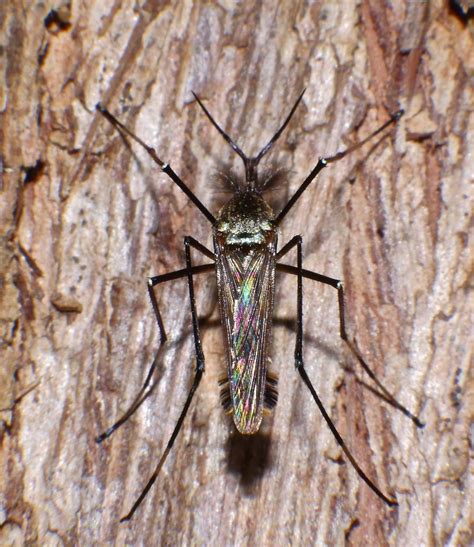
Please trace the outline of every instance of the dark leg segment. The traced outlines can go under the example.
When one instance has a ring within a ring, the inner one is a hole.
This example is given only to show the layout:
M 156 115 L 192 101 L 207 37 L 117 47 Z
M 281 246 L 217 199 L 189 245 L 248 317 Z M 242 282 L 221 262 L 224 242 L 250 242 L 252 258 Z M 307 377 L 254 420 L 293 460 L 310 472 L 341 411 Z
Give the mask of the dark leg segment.
M 191 236 L 186 236 L 184 239 L 186 262 L 186 267 L 188 274 L 188 282 L 192 319 L 195 348 L 197 362 L 196 363 L 196 371 L 204 372 L 204 356 L 200 337 L 198 319 L 196 308 L 194 288 L 191 255 L 191 247 L 192 247 L 204 254 L 215 259 L 215 257 L 213 253 Z
M 279 225 L 282 220 L 293 206 L 306 189 L 317 176 L 322 169 L 326 167 L 329 163 L 333 163 L 341 159 L 361 147 L 392 124 L 396 122 L 400 119 L 404 112 L 403 110 L 400 110 L 391 115 L 390 119 L 367 137 L 361 141 L 346 149 L 335 154 L 335 155 L 319 159 L 316 165 L 280 212 L 275 219 L 275 224 Z
M 297 310 L 295 354 L 295 366 L 316 403 L 323 417 L 336 440 L 353 467 L 364 482 L 370 487 L 372 491 L 388 505 L 393 507 L 398 505 L 397 501 L 386 496 L 381 491 L 369 478 L 360 467 L 346 445 L 325 409 L 308 376 L 304 367 L 302 347 L 303 335 L 303 292 L 302 241 L 301 236 L 296 236 L 277 254 L 278 258 L 286 254 L 292 247 L 297 246 L 297 266 L 296 270 L 298 279 L 297 284 Z
M 188 394 L 186 401 L 173 432 L 161 457 L 158 464 L 148 482 L 128 513 L 120 519 L 120 522 L 129 521 L 140 505 L 155 482 L 168 455 L 180 430 L 187 413 L 195 392 L 197 389 L 201 380 L 204 369 L 204 363 L 202 363 L 202 368 L 196 370 L 194 380 L 191 388 Z
M 141 139 L 131 131 L 106 109 L 99 102 L 96 106 L 96 110 L 110 122 L 122 136 L 126 135 L 132 139 L 144 149 L 152 159 L 161 169 L 186 195 L 192 202 L 204 215 L 212 224 L 215 222 L 215 218 L 179 176 L 174 171 L 169 164 L 162 161 L 158 156 L 154 148 L 148 145 Z
M 347 334 L 345 316 L 346 318 L 346 312 L 343 283 L 340 280 L 331 278 L 302 268 L 301 273 L 302 277 L 332 286 L 338 291 L 339 318 L 340 326 L 340 336 L 344 341 L 354 355 L 361 366 L 380 390 L 380 394 L 384 400 L 412 420 L 415 425 L 419 428 L 423 428 L 425 424 L 422 422 L 405 407 L 400 403 L 396 399 L 383 385 L 378 379 L 375 374 L 367 364 L 357 347 L 354 341 L 350 340 Z M 285 264 L 277 264 L 277 270 L 299 276 L 298 268 Z
M 166 460 L 180 430 L 188 411 L 194 395 L 200 383 L 205 367 L 205 360 L 200 337 L 198 319 L 196 307 L 193 279 L 193 268 L 191 258 L 191 247 L 193 247 L 207 256 L 211 255 L 214 259 L 214 254 L 192 237 L 188 236 L 184 239 L 186 262 L 186 272 L 188 279 L 189 294 L 191 309 L 196 358 L 196 366 L 194 380 L 182 410 L 172 434 L 162 455 L 152 475 L 140 495 L 137 499 L 128 513 L 120 519 L 120 523 L 130 519 L 138 508 L 155 482 L 160 472 L 163 465 Z M 156 298 L 152 298 L 153 307 L 157 306 Z M 161 317 L 158 313 L 157 318 L 159 325 Z M 210 266 L 214 267 L 214 263 Z
M 153 288 L 157 284 L 181 278 L 188 275 L 188 269 L 184 269 L 149 278 L 147 288 L 157 322 L 160 334 L 160 346 L 146 377 L 145 382 L 132 403 L 123 415 L 109 428 L 103 433 L 96 438 L 96 442 L 100 443 L 109 437 L 135 413 L 144 401 L 151 393 L 153 387 L 149 387 L 151 380 L 156 369 L 159 358 L 163 346 L 167 340 L 167 337 L 159 309 L 158 303 Z M 215 264 L 206 264 L 204 265 L 196 266 L 192 268 L 192 275 L 196 275 L 200 273 L 211 271 L 215 268 Z

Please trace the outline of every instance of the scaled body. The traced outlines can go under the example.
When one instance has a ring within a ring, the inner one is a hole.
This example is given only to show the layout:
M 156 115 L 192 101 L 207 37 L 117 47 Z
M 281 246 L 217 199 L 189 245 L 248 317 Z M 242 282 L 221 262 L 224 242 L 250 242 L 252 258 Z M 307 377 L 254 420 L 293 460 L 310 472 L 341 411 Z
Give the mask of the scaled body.
M 270 391 L 276 396 L 276 390 L 267 384 L 267 359 L 271 333 L 276 261 L 277 232 L 273 222 L 273 212 L 257 191 L 248 189 L 236 193 L 220 212 L 213 228 L 214 247 L 216 258 L 216 271 L 221 317 L 227 343 L 227 368 L 228 386 L 224 387 L 224 404 L 232 412 L 235 425 L 240 433 L 251 434 L 258 432 L 262 419 L 264 407 Z

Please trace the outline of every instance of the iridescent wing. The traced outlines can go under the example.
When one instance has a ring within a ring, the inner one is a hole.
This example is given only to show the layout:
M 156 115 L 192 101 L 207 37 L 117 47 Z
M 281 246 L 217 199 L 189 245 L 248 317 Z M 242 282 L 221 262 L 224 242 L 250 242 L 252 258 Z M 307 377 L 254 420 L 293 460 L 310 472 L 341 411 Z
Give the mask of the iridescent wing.
M 220 303 L 222 318 L 227 340 L 228 376 L 230 399 L 234 422 L 239 432 L 246 434 L 253 434 L 259 429 L 263 415 L 267 374 L 267 357 L 269 341 L 271 336 L 271 318 L 273 307 L 275 263 L 273 245 L 266 246 L 262 245 L 245 253 L 238 249 L 218 255 L 217 270 Z

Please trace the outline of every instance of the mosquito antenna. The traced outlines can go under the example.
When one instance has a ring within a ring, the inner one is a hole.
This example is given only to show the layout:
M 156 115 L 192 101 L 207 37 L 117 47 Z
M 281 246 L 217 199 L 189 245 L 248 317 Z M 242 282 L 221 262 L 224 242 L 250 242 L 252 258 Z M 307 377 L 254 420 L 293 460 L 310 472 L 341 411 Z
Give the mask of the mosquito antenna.
M 197 95 L 192 91 L 192 93 L 199 105 L 202 109 L 210 121 L 227 142 L 237 154 L 241 157 L 245 164 L 248 159 L 244 152 L 241 149 L 230 137 L 218 124 L 211 115 Z
M 253 157 L 247 157 L 243 151 L 217 123 L 196 94 L 192 92 L 198 103 L 210 121 L 232 148 L 243 160 L 246 172 L 246 182 L 248 188 L 253 189 L 257 186 L 257 166 L 261 159 L 272 147 L 286 127 L 291 119 L 306 90 L 304 88 L 289 114 L 280 128 L 265 146 L 261 150 L 257 156 Z
M 263 156 L 271 149 L 273 145 L 278 139 L 288 124 L 297 108 L 307 88 L 304 88 L 298 98 L 289 114 L 284 122 L 280 128 L 266 145 L 262 149 L 256 157 L 255 160 L 256 166 Z

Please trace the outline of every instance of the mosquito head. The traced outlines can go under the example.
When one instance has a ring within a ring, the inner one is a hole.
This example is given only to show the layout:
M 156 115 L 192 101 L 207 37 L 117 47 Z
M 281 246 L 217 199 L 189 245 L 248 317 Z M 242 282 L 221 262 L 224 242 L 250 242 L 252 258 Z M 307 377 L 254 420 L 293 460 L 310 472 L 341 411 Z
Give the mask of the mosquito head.
M 203 104 L 197 95 L 193 92 L 194 97 L 210 121 L 234 151 L 242 158 L 245 168 L 246 186 L 246 190 L 259 190 L 258 177 L 258 165 L 260 161 L 271 149 L 273 145 L 278 139 L 286 127 L 293 115 L 304 94 L 305 90 L 304 88 L 283 124 L 270 140 L 260 151 L 256 157 L 248 157 L 236 143 L 225 132 L 217 123 Z

